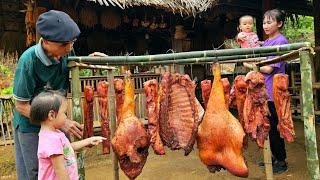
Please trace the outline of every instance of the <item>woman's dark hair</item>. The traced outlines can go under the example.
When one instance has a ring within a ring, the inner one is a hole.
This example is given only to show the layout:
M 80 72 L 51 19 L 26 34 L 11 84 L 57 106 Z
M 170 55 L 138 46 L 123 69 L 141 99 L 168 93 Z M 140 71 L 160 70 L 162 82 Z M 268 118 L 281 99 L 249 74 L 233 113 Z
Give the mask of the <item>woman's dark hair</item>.
M 30 119 L 31 123 L 39 125 L 42 121 L 45 121 L 48 117 L 48 115 L 51 110 L 55 112 L 55 113 L 59 113 L 58 112 L 62 103 L 65 99 L 65 98 L 59 91 L 55 91 L 50 90 L 39 93 L 33 100 L 32 100 L 30 112 Z
M 285 12 L 283 10 L 275 9 L 271 9 L 273 10 L 269 10 L 264 13 L 263 19 L 268 18 L 269 18 L 276 20 L 279 24 L 279 22 L 283 22 L 282 23 L 281 29 L 284 25 L 285 19 Z

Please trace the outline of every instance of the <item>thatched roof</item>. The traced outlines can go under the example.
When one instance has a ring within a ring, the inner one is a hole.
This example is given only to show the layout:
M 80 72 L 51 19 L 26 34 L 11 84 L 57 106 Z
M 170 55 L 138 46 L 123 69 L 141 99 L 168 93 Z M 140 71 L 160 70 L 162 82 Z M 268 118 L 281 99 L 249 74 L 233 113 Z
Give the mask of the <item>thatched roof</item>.
M 213 5 L 217 3 L 218 0 L 86 0 L 88 1 L 92 1 L 97 2 L 101 5 L 105 5 L 107 6 L 111 5 L 113 6 L 117 6 L 123 9 L 128 8 L 135 6 L 149 6 L 158 7 L 166 9 L 168 9 L 174 13 L 180 13 L 181 15 L 185 14 L 192 15 L 190 14 L 195 15 L 198 13 L 204 12 L 205 11 Z

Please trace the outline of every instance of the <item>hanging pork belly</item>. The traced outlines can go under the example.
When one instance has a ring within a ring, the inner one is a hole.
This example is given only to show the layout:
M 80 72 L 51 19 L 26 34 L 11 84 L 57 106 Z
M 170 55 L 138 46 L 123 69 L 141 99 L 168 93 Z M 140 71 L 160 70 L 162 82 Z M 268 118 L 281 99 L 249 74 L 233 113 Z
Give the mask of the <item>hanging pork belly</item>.
M 153 80 L 146 81 L 144 84 L 144 92 L 146 96 L 146 111 L 148 119 L 148 132 L 150 136 L 150 141 L 151 145 L 154 150 L 155 154 L 161 155 L 165 154 L 164 146 L 160 137 L 159 130 L 159 102 L 158 97 L 159 99 L 158 88 L 158 83 L 156 79 L 151 79 Z
M 248 169 L 242 154 L 243 145 L 243 141 L 245 134 L 238 120 L 227 110 L 226 106 L 221 105 L 225 103 L 225 98 L 223 86 L 221 79 L 220 65 L 217 63 L 213 65 L 214 79 L 206 112 L 205 113 L 202 123 L 200 124 L 197 136 L 197 145 L 199 149 L 199 155 L 201 160 L 208 168 L 210 172 L 214 172 L 219 170 L 222 168 L 226 169 L 234 175 L 242 177 L 248 177 Z
M 123 96 L 124 90 L 124 83 L 122 79 L 120 79 L 116 78 L 115 80 L 114 78 L 114 83 L 116 99 L 116 110 L 117 122 L 117 126 L 118 126 L 120 121 L 122 121 L 121 119 L 122 114 L 121 112 L 123 104 L 124 98 L 124 94 Z
M 204 109 L 208 108 L 207 107 L 207 104 L 209 99 L 212 85 L 211 80 L 205 80 L 201 81 L 201 86 L 202 96 L 204 104 Z
M 133 82 L 132 84 L 131 79 L 128 75 L 125 79 L 124 99 L 124 103 L 122 109 L 122 119 L 119 123 L 119 125 L 112 140 L 112 147 L 117 157 L 118 157 L 120 166 L 123 171 L 129 179 L 134 179 L 140 174 L 147 159 L 148 154 L 148 150 L 150 143 L 150 138 L 144 127 L 143 123 L 136 117 L 135 112 L 134 89 Z
M 84 89 L 84 94 L 85 100 L 83 104 L 84 106 L 84 129 L 83 138 L 86 138 L 91 137 L 94 135 L 93 122 L 94 118 L 93 113 L 93 106 L 94 94 L 94 90 L 92 86 L 85 86 Z
M 97 86 L 97 91 L 99 107 L 99 114 L 101 119 L 100 122 L 101 126 L 101 130 L 102 136 L 106 138 L 107 139 L 102 142 L 103 150 L 103 154 L 109 154 L 110 152 L 110 130 L 109 125 L 108 106 L 108 90 L 109 84 L 105 81 L 100 81 Z
M 180 149 L 184 149 L 186 156 L 192 151 L 195 140 L 196 133 L 201 119 L 200 120 L 198 112 L 199 108 L 195 96 L 195 84 L 188 75 L 175 74 L 165 73 L 162 78 L 161 85 L 162 91 L 160 97 L 160 116 L 159 120 L 160 124 L 160 135 L 162 140 L 164 144 L 173 150 Z
M 267 103 L 268 97 L 265 85 L 265 79 L 263 75 L 259 72 L 251 71 L 246 75 L 245 80 L 248 88 L 247 93 L 246 99 L 244 105 L 243 115 L 245 132 L 253 139 L 254 139 L 259 147 L 263 149 L 265 139 L 267 138 L 270 129 L 270 125 L 268 117 L 269 113 L 268 105 Z
M 274 101 L 278 117 L 279 122 L 277 128 L 280 133 L 280 136 L 289 142 L 293 142 L 294 140 L 295 133 L 294 131 L 294 127 L 292 119 L 290 104 L 290 97 L 288 89 L 289 83 L 288 79 L 288 75 L 284 74 L 275 74 L 273 80 L 273 93 Z

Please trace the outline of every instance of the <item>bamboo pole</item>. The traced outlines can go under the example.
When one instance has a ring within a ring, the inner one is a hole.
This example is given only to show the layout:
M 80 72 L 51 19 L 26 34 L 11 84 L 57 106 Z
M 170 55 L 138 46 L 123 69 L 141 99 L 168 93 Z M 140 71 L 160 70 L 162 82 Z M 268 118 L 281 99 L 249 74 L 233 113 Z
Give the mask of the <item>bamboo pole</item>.
M 111 139 L 113 138 L 116 130 L 116 121 L 115 102 L 115 97 L 114 82 L 114 78 L 112 69 L 110 69 L 109 68 L 107 77 L 109 85 L 108 92 L 109 95 L 108 100 L 108 109 L 111 127 Z M 113 150 L 109 153 L 111 153 L 113 170 L 113 179 L 115 180 L 119 180 L 119 174 L 118 159 L 116 155 Z
M 312 57 L 309 51 L 305 50 L 300 52 L 300 60 L 301 82 L 301 90 L 303 106 L 303 116 L 302 116 L 304 123 L 305 145 L 306 149 L 307 161 L 308 168 L 310 179 L 316 180 L 320 179 L 319 170 L 319 163 L 318 158 L 316 138 L 315 123 L 315 118 L 313 101 L 312 80 L 312 68 L 311 70 Z
M 263 57 L 268 56 L 274 55 L 274 53 L 261 53 L 263 54 L 259 54 L 237 55 L 230 56 L 208 57 L 197 58 L 179 59 L 174 59 L 153 61 L 143 62 L 132 62 L 134 61 L 126 62 L 116 62 L 112 61 L 112 62 L 100 60 L 97 56 L 97 58 L 88 57 L 80 57 L 82 62 L 94 64 L 98 64 L 117 65 L 125 64 L 128 65 L 141 65 L 139 66 L 148 65 L 156 65 L 177 64 L 199 64 L 210 63 L 219 61 L 219 63 L 232 63 L 239 62 L 241 59 L 241 62 L 258 62 L 264 60 Z M 70 61 L 74 63 L 73 59 L 77 61 L 76 57 L 70 57 Z M 279 52 L 279 54 L 283 54 L 287 52 L 287 51 L 283 52 Z
M 289 51 L 296 50 L 303 47 L 310 47 L 310 43 L 306 42 L 304 43 L 298 43 L 266 47 L 251 48 L 237 49 L 226 49 L 216 50 L 196 51 L 176 53 L 164 54 L 153 55 L 131 56 L 113 56 L 99 57 L 79 56 L 75 56 L 69 57 L 69 61 L 70 60 L 76 61 L 81 63 L 102 64 L 116 64 L 120 65 L 140 62 L 138 63 L 144 62 L 147 64 L 152 61 L 163 61 L 170 60 L 172 64 L 179 59 L 201 58 L 214 57 L 218 60 L 224 56 L 232 56 L 233 59 L 240 59 L 239 56 L 247 55 L 251 55 L 251 57 L 257 57 L 261 54 L 266 54 L 268 53 L 274 55 L 283 54 L 283 52 Z M 162 64 L 168 64 L 167 62 Z
M 72 92 L 72 109 L 73 119 L 82 125 L 83 121 L 82 113 L 81 108 L 81 95 L 79 71 L 79 67 L 73 67 L 71 70 L 72 78 L 71 82 Z M 85 178 L 84 159 L 84 154 L 82 150 L 81 150 L 76 153 L 77 155 L 77 162 L 78 168 L 79 180 L 84 180 Z

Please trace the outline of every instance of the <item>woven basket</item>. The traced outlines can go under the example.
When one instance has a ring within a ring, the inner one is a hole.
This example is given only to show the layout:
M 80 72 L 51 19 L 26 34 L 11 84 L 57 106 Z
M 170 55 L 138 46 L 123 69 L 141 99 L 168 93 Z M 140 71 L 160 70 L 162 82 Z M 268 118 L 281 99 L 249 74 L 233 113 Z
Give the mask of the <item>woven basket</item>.
M 79 15 L 80 23 L 86 27 L 88 28 L 92 28 L 96 25 L 98 24 L 98 18 L 96 13 L 93 9 L 88 7 L 85 7 L 81 9 Z
M 100 18 L 100 23 L 104 29 L 115 29 L 120 26 L 121 22 L 121 17 L 115 12 L 110 10 L 106 10 L 102 12 Z

